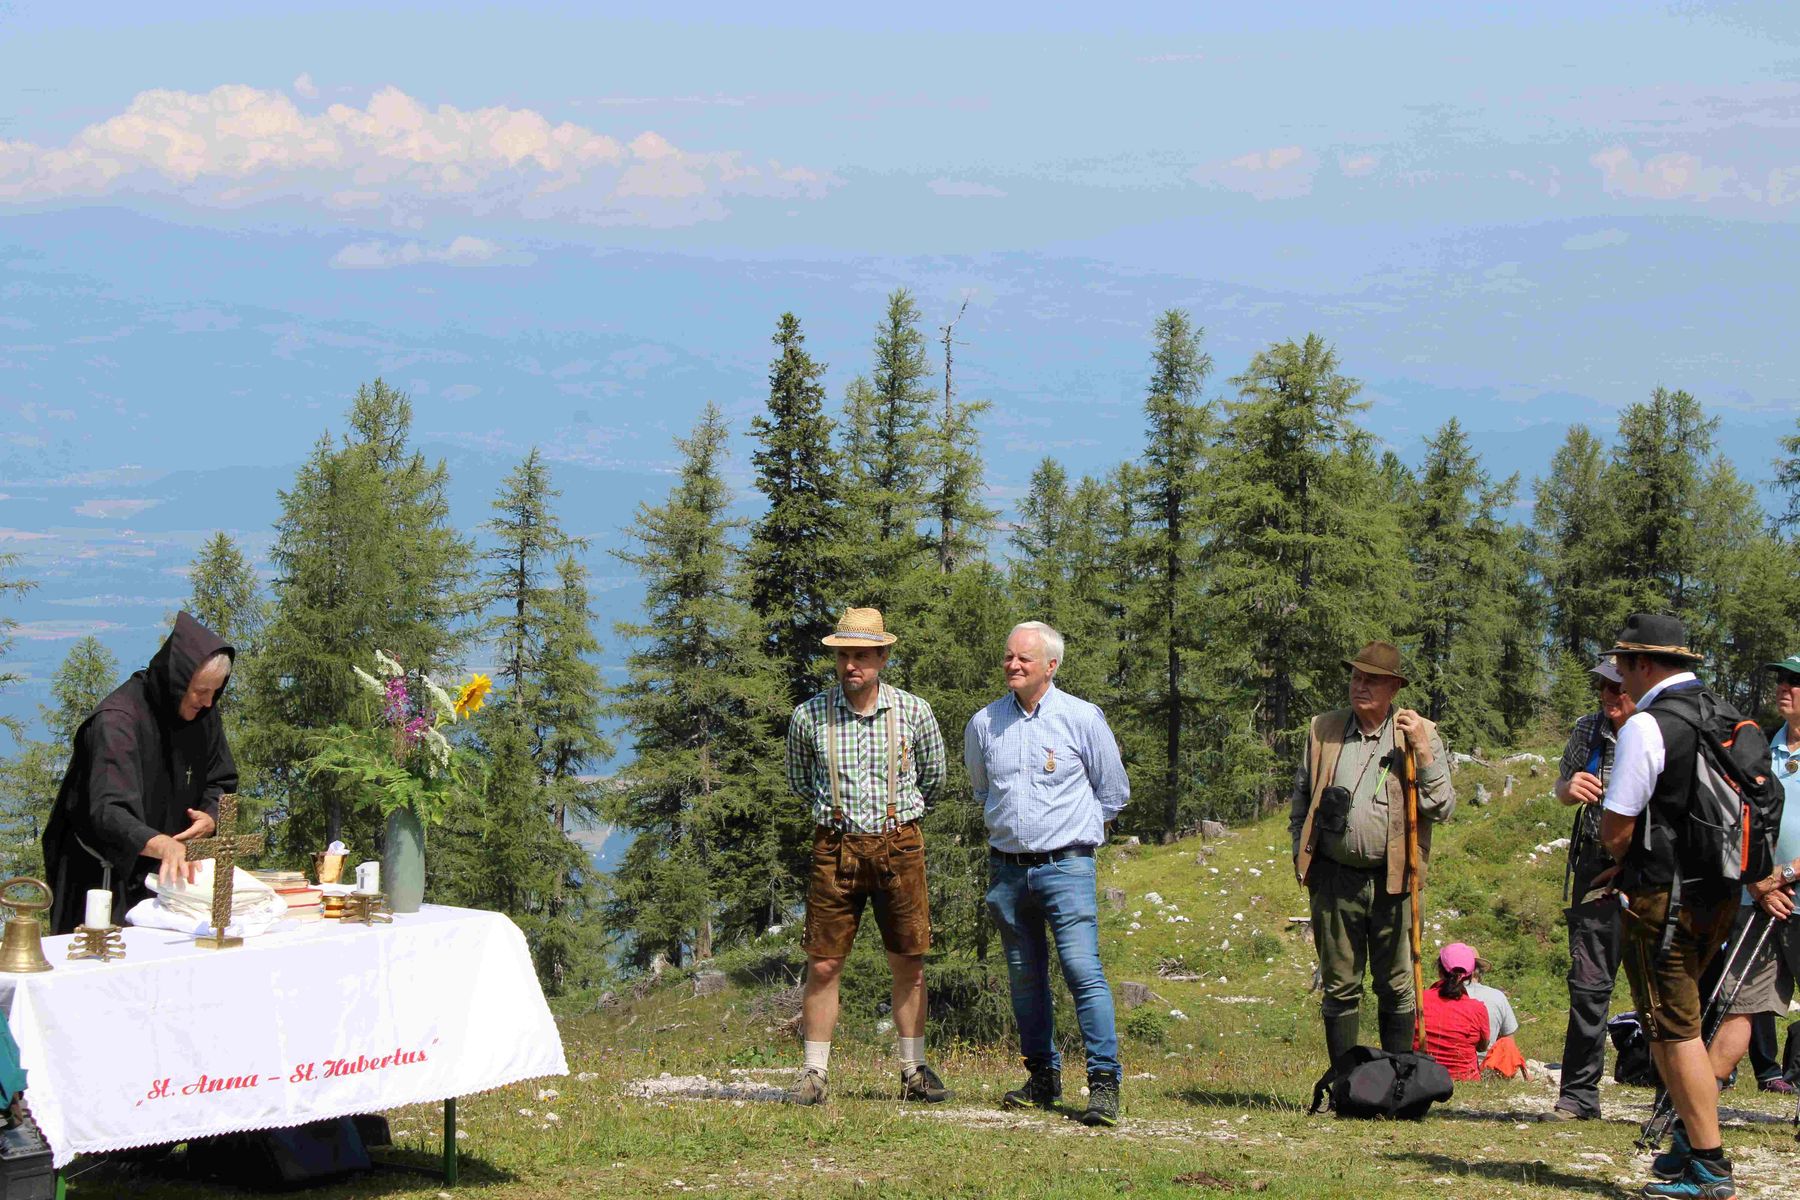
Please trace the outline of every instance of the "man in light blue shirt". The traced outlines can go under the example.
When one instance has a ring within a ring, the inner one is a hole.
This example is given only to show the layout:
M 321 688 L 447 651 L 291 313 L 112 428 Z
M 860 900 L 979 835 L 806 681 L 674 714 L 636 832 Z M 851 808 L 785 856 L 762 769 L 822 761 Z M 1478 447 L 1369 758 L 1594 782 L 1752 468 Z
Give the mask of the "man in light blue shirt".
M 1012 1002 L 1029 1080 L 1002 1099 L 1006 1107 L 1053 1107 L 1061 1092 L 1061 1060 L 1054 1039 L 1046 930 L 1053 938 L 1087 1049 L 1089 1104 L 1081 1119 L 1090 1126 L 1117 1124 L 1121 1072 L 1112 995 L 1102 970 L 1098 949 L 1098 905 L 1094 849 L 1105 840 L 1105 827 L 1129 802 L 1129 787 L 1116 741 L 1099 707 L 1056 689 L 1052 680 L 1065 652 L 1061 634 L 1039 621 L 1016 625 L 1005 644 L 1004 671 L 1010 694 L 977 711 L 965 729 L 964 758 L 976 799 L 983 805 L 990 844 L 989 911 L 999 928 L 1007 961 Z
M 1759 909 L 1778 924 L 1758 962 L 1752 965 L 1708 1050 L 1714 1075 L 1722 1080 L 1728 1078 L 1747 1052 L 1752 1032 L 1752 1018 L 1763 1013 L 1786 1015 L 1800 974 L 1800 921 L 1793 920 L 1795 882 L 1800 879 L 1800 653 L 1767 666 L 1775 675 L 1776 707 L 1785 724 L 1771 736 L 1771 767 L 1776 778 L 1783 784 L 1785 798 L 1771 875 L 1744 888 L 1740 916 L 1731 936 L 1731 945 L 1747 939 L 1753 944 L 1751 921 Z

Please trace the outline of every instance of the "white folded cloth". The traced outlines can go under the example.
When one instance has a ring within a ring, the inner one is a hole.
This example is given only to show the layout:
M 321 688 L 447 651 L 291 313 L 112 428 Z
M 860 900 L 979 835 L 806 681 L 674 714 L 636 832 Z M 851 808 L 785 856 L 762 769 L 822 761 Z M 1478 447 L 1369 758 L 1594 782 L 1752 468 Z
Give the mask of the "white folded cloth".
M 205 936 L 212 933 L 211 925 L 214 860 L 201 860 L 193 884 L 180 878 L 165 891 L 156 875 L 146 877 L 146 884 L 154 894 L 131 909 L 124 918 L 128 924 Z M 231 915 L 225 936 L 250 936 L 262 933 L 287 916 L 286 900 L 263 882 L 233 866 Z

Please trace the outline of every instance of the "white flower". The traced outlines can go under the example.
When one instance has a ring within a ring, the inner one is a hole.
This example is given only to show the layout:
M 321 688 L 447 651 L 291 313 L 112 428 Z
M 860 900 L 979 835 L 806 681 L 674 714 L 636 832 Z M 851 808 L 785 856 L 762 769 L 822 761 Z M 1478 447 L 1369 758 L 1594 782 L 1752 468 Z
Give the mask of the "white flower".
M 536 1098 L 541 1101 L 548 1100 L 553 1100 L 559 1098 L 559 1092 L 553 1088 L 547 1088 L 538 1090 Z
M 451 747 L 447 740 L 439 730 L 434 727 L 430 727 L 425 730 L 424 741 L 433 759 L 441 770 L 448 767 L 451 755 Z
M 1137 930 L 1143 928 L 1139 922 L 1134 921 L 1130 923 L 1128 928 L 1132 930 Z
M 377 664 L 382 670 L 384 674 L 390 677 L 397 677 L 404 674 L 404 669 L 398 661 L 381 650 L 377 649 L 374 653 Z
M 439 684 L 426 673 L 423 680 L 431 697 L 440 710 L 441 715 L 454 722 L 457 718 L 454 702 Z
M 535 1117 L 536 1115 L 534 1110 L 527 1108 L 521 1108 L 517 1110 L 519 1115 L 525 1117 Z
M 378 695 L 385 696 L 386 690 L 382 683 L 360 668 L 353 666 L 353 672 L 359 682 L 368 690 Z
M 554 1112 L 547 1112 L 545 1115 L 545 1121 L 552 1123 L 556 1123 L 560 1121 L 560 1118 L 558 1114 Z

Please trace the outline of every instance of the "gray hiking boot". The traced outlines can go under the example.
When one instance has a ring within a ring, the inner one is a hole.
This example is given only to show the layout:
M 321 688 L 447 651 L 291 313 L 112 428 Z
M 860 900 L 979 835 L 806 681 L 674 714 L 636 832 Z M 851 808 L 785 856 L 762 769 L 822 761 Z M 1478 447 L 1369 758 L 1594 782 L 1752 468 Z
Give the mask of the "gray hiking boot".
M 1096 1074 L 1089 1077 L 1089 1095 L 1087 1108 L 1080 1118 L 1083 1124 L 1092 1127 L 1112 1127 L 1118 1124 L 1120 1117 L 1120 1078 L 1115 1074 Z
M 935 1071 L 926 1064 L 902 1073 L 902 1100 L 937 1103 L 949 1100 L 954 1093 L 947 1089 Z
M 1002 1107 L 1013 1109 L 1033 1107 L 1051 1109 L 1062 1095 L 1061 1074 L 1059 1070 L 1048 1066 L 1028 1065 L 1030 1077 L 1018 1088 L 1003 1094 Z
M 827 1083 L 826 1076 L 813 1069 L 804 1069 L 796 1083 L 787 1093 L 785 1099 L 787 1103 L 805 1106 L 813 1106 L 823 1104 L 827 1098 Z

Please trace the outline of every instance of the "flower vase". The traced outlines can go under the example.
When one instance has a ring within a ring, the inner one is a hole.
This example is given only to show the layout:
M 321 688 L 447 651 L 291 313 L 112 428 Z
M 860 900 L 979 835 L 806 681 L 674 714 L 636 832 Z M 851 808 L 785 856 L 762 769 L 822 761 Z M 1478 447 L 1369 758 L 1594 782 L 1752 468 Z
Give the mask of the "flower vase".
M 396 913 L 416 913 L 419 909 L 423 898 L 425 879 L 424 830 L 418 818 L 408 807 L 394 809 L 387 817 L 382 864 L 382 886 L 387 895 L 390 909 Z

